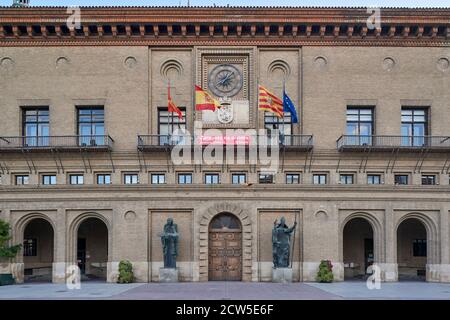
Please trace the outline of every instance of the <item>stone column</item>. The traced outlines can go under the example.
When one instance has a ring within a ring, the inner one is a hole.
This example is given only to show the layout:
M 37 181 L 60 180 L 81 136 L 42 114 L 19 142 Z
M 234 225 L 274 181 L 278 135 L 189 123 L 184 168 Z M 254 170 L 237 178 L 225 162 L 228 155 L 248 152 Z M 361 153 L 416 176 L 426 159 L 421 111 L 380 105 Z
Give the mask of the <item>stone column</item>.
M 380 267 L 381 271 L 381 280 L 388 282 L 398 281 L 398 273 L 397 256 L 396 252 L 397 248 L 395 238 L 396 240 L 394 214 L 392 207 L 386 207 L 385 216 L 385 227 L 384 233 L 385 237 L 384 241 L 385 247 L 385 258 L 379 256 L 380 262 L 376 264 Z
M 450 243 L 449 216 L 450 208 L 444 205 L 443 205 L 441 209 L 440 216 L 440 238 L 439 240 L 441 244 L 440 248 L 441 250 L 440 254 L 441 258 L 440 265 L 440 282 L 450 282 L 450 256 L 449 258 L 450 250 Z
M 53 283 L 64 283 L 66 279 L 66 269 L 68 265 L 68 261 L 71 261 L 67 257 L 66 249 L 67 237 L 70 236 L 66 228 L 66 211 L 62 208 L 58 208 L 57 213 L 54 234 L 54 249 L 53 270 L 52 279 Z

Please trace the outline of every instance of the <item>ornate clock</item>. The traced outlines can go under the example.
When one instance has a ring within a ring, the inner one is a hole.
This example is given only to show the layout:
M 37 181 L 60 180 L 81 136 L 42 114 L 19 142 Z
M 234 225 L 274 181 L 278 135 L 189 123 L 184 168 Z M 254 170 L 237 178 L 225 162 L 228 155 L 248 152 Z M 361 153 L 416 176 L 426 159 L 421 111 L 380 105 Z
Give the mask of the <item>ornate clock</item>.
M 215 66 L 210 72 L 208 79 L 208 86 L 211 92 L 215 95 L 221 97 L 227 96 L 228 97 L 232 97 L 239 93 L 243 85 L 243 80 L 242 73 L 235 66 L 228 64 L 223 64 Z

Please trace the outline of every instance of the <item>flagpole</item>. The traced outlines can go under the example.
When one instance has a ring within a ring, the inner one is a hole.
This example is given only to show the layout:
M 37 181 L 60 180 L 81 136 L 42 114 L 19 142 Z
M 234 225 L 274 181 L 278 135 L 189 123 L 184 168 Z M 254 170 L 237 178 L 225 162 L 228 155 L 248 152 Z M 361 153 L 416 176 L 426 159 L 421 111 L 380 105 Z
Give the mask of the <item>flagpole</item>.
M 170 137 L 173 141 L 173 130 L 174 126 L 173 121 L 174 121 L 173 116 L 173 112 L 174 111 L 170 112 L 171 122 L 171 126 Z M 170 95 L 171 84 L 170 77 L 168 80 L 169 92 Z
M 282 141 L 284 146 L 285 140 L 285 124 L 284 107 L 284 102 L 285 86 L 285 77 L 283 77 L 283 91 L 282 95 L 283 103 L 283 111 L 282 115 L 283 119 L 282 121 L 283 125 L 283 131 L 282 135 L 283 139 Z
M 297 219 L 297 215 L 295 212 L 295 227 L 293 233 L 294 231 L 293 239 L 291 255 L 291 268 L 292 270 L 294 256 L 295 252 L 295 244 L 296 228 Z

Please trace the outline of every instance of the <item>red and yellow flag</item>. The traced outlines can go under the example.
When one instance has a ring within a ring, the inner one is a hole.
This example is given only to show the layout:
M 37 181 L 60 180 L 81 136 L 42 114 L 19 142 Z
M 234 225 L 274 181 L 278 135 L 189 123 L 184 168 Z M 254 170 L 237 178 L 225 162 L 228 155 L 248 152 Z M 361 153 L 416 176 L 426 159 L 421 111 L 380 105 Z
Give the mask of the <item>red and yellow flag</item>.
M 171 97 L 170 92 L 170 85 L 169 83 L 168 90 L 168 112 L 171 113 L 177 113 L 178 116 L 181 120 L 183 117 L 181 110 L 176 106 Z
M 222 105 L 207 92 L 198 86 L 196 84 L 195 89 L 195 99 L 196 103 L 195 106 L 196 110 L 209 110 L 214 111 L 219 108 Z
M 259 86 L 259 91 L 258 106 L 259 110 L 262 110 L 271 112 L 275 114 L 279 117 L 283 117 L 284 113 L 283 112 L 283 101 L 272 93 L 262 86 Z

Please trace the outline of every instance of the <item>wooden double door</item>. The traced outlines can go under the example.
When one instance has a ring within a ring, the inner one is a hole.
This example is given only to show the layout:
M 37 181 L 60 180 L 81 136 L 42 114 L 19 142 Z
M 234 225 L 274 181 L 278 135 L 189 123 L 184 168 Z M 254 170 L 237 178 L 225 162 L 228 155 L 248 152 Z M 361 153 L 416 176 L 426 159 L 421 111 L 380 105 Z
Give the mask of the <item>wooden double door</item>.
M 242 235 L 240 231 L 209 230 L 209 280 L 214 281 L 241 281 L 242 277 Z

